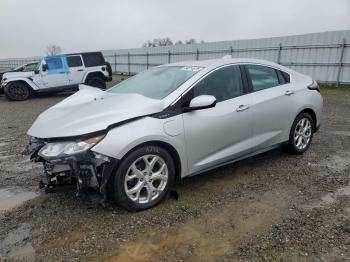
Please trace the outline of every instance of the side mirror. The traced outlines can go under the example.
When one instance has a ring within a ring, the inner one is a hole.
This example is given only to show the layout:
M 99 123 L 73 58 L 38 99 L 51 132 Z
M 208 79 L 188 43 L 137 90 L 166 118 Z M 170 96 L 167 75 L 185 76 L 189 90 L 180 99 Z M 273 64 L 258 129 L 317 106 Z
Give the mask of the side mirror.
M 42 71 L 44 72 L 48 70 L 48 65 L 47 64 L 43 64 L 42 67 Z
M 34 70 L 34 74 L 39 74 L 40 72 L 38 69 L 36 70 Z
M 214 96 L 208 95 L 201 95 L 196 97 L 191 100 L 189 106 L 185 108 L 185 111 L 191 111 L 205 109 L 215 107 L 216 103 L 216 99 Z

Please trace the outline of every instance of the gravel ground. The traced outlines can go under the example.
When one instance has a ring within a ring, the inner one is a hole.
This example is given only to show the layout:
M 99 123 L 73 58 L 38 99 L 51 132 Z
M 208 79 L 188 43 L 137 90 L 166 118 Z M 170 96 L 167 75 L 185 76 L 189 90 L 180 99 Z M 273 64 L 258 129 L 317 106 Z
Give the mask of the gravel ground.
M 18 195 L 29 194 L 31 199 L 15 208 L 0 212 L 0 260 L 79 261 L 254 261 L 350 261 L 350 253 L 350 89 L 322 88 L 325 104 L 322 129 L 315 135 L 311 148 L 302 156 L 292 156 L 279 149 L 191 178 L 185 179 L 175 186 L 179 199 L 168 198 L 157 207 L 143 212 L 131 213 L 114 206 L 103 208 L 98 205 L 95 197 L 76 198 L 72 192 L 48 194 L 39 193 L 37 188 L 41 167 L 28 161 L 21 153 L 26 143 L 26 131 L 39 113 L 63 99 L 66 95 L 35 98 L 22 102 L 9 102 L 0 96 L 0 189 L 16 188 Z

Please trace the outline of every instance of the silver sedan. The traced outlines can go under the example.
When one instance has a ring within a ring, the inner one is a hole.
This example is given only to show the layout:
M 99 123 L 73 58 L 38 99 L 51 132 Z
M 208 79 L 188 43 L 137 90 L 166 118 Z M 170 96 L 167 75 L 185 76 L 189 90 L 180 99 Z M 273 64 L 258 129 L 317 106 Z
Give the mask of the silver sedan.
M 156 67 L 141 73 L 105 91 L 98 90 L 87 86 L 80 86 L 80 91 L 57 104 L 40 115 L 28 132 L 30 139 L 29 151 L 33 159 L 44 163 L 45 175 L 41 184 L 47 189 L 67 185 L 75 185 L 79 193 L 91 188 L 99 190 L 105 202 L 110 195 L 120 205 L 130 210 L 141 210 L 155 206 L 167 195 L 175 181 L 282 146 L 294 154 L 302 154 L 309 148 L 314 134 L 320 126 L 323 100 L 316 82 L 309 77 L 277 64 L 262 60 L 225 58 L 215 60 L 183 62 Z

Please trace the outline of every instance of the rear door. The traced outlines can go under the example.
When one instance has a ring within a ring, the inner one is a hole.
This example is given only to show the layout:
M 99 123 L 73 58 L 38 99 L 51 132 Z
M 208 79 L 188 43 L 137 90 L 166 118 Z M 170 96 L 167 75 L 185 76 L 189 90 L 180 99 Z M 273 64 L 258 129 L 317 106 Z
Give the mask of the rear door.
M 282 74 L 282 72 L 277 69 L 268 66 L 249 64 L 251 65 L 245 65 L 245 69 L 250 87 L 251 95 L 251 110 L 253 117 L 253 130 L 252 151 L 261 150 L 288 140 L 291 123 L 294 117 L 295 107 L 293 100 L 294 91 L 292 86 L 289 82 L 289 78 L 287 73 Z
M 76 85 L 81 84 L 84 76 L 84 67 L 85 69 L 81 56 L 79 55 L 70 55 L 72 56 L 67 56 L 67 61 L 70 71 L 68 74 L 68 79 L 69 85 Z
M 197 96 L 204 95 L 211 95 L 216 97 L 217 101 L 216 107 L 184 113 L 183 116 L 189 171 L 193 173 L 210 168 L 246 154 L 250 152 L 252 131 L 252 116 L 249 107 L 250 102 L 249 94 L 246 95 L 241 75 L 241 71 L 239 65 L 230 65 L 218 69 L 207 76 L 195 85 L 184 97 L 188 97 L 188 101 Z

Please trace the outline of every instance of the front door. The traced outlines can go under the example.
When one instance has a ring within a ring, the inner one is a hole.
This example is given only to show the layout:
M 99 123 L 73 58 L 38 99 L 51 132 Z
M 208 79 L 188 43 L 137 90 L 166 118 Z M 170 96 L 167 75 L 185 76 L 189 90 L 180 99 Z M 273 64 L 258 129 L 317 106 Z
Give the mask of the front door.
M 218 69 L 207 76 L 192 88 L 190 96 L 195 97 L 201 95 L 211 95 L 217 98 L 217 103 L 215 107 L 211 108 L 184 113 L 183 116 L 189 170 L 192 174 L 213 166 L 221 164 L 233 159 L 249 153 L 251 145 L 250 141 L 252 134 L 252 115 L 249 109 L 250 99 L 250 95 L 245 95 L 241 75 L 240 67 L 236 65 L 230 65 Z
M 67 63 L 66 58 L 65 56 L 54 56 L 50 57 L 46 57 L 45 59 L 45 63 L 47 64 L 48 69 L 45 71 L 41 70 L 40 75 L 41 73 L 42 82 L 44 86 L 44 88 L 49 88 L 64 87 L 68 85 L 68 77 L 67 75 L 69 71 Z

